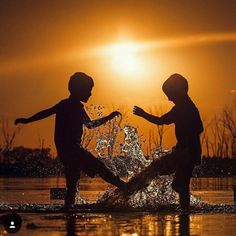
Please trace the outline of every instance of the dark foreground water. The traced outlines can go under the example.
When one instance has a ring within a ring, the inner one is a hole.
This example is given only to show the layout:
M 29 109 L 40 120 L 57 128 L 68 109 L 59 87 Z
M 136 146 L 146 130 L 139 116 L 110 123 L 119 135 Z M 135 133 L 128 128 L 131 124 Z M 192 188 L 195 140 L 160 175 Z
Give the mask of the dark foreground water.
M 87 210 L 74 213 L 60 213 L 53 210 L 59 209 L 63 201 L 50 199 L 50 188 L 55 187 L 65 187 L 64 178 L 0 178 L 0 197 L 1 211 L 0 215 L 6 214 L 11 207 L 19 207 L 19 213 L 23 221 L 22 227 L 16 235 L 119 235 L 134 235 L 132 236 L 141 235 L 236 235 L 236 217 L 234 201 L 233 188 L 236 184 L 234 178 L 209 178 L 193 179 L 191 185 L 192 193 L 199 198 L 199 201 L 203 201 L 209 204 L 201 210 L 197 209 L 193 209 L 189 215 L 182 215 L 173 208 L 164 207 L 152 212 L 147 210 L 137 211 L 131 211 L 113 212 L 112 210 L 108 212 L 102 212 L 102 208 L 97 212 Z M 99 195 L 102 195 L 107 188 L 107 184 L 98 178 L 93 179 L 87 178 L 82 178 L 80 186 L 80 196 L 89 202 L 94 203 Z M 0 227 L 0 235 L 6 235 L 2 224 Z M 42 206 L 43 211 L 40 210 L 35 206 Z M 34 213 L 34 207 L 39 210 Z M 44 204 L 48 204 L 45 211 Z M 26 212 L 24 209 L 33 209 Z
M 153 214 L 143 212 L 144 213 L 123 213 L 99 214 L 93 213 L 81 214 L 83 213 L 69 215 L 63 214 L 39 214 L 25 213 L 21 214 L 23 221 L 23 226 L 17 235 L 91 235 L 95 236 L 104 235 L 120 235 L 125 236 L 130 235 L 134 236 L 141 235 L 147 236 L 158 235 L 223 235 L 235 235 L 236 214 L 195 214 L 185 215 L 157 213 Z M 3 236 L 3 228 L 1 228 L 0 232 Z

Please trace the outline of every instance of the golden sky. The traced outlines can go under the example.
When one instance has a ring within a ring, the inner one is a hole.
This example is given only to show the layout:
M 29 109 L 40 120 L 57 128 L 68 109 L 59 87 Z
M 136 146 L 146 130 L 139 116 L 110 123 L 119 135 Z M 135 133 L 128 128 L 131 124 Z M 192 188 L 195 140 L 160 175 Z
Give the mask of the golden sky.
M 138 105 L 148 109 L 161 104 L 168 110 L 172 105 L 161 91 L 161 85 L 169 75 L 177 72 L 183 75 L 188 79 L 190 88 L 189 94 L 198 106 L 203 117 L 210 117 L 235 98 L 236 82 L 235 76 L 236 60 L 236 1 L 219 1 L 215 0 L 189 1 L 104 1 L 100 0 L 88 1 L 82 1 L 42 0 L 38 1 L 22 0 L 0 0 L 0 117 L 6 117 L 12 122 L 18 116 L 28 116 L 42 109 L 50 107 L 62 99 L 68 96 L 67 85 L 69 76 L 77 71 L 82 71 L 92 76 L 95 82 L 93 97 L 89 100 L 89 104 L 97 104 L 117 107 L 125 105 L 131 111 L 133 105 Z M 45 139 L 45 145 L 53 145 L 53 117 L 49 119 L 25 126 L 21 133 L 16 140 L 18 145 L 37 146 L 40 139 Z M 143 124 L 146 129 L 150 128 L 149 124 L 141 122 L 141 119 L 130 114 L 130 122 L 137 126 Z M 175 141 L 171 138 L 169 144 Z

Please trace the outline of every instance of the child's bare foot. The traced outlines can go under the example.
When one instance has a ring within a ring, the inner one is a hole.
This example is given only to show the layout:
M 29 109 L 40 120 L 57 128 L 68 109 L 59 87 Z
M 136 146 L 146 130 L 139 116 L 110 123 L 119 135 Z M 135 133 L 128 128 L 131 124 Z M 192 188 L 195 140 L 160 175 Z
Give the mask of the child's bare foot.
M 135 189 L 131 187 L 129 183 L 123 182 L 120 188 L 119 186 L 119 188 L 124 194 L 128 196 L 132 195 L 135 191 Z

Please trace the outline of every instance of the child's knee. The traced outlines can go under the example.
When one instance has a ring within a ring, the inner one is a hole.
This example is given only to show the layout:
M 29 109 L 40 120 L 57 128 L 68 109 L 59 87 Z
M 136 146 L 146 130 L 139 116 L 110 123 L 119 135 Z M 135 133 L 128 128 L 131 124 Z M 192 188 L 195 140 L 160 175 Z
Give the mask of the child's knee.
M 66 183 L 67 181 L 66 186 L 67 190 L 75 192 L 78 191 L 78 180 L 76 179 L 77 180 L 73 179 L 70 179 L 72 180 L 67 179 Z

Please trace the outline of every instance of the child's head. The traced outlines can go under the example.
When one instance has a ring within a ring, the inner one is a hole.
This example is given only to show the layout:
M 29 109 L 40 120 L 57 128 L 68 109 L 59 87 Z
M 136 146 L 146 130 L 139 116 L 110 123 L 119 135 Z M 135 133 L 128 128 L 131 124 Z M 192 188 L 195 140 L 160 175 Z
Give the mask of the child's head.
M 167 95 L 168 99 L 174 102 L 178 101 L 186 97 L 188 93 L 188 81 L 181 75 L 176 73 L 172 75 L 163 83 L 163 84 L 162 88 L 163 92 Z
M 87 102 L 90 96 L 91 96 L 91 92 L 94 85 L 93 79 L 89 76 L 82 72 L 77 72 L 71 76 L 69 81 L 68 88 L 70 92 L 72 97 L 75 97 L 81 101 L 86 102 Z

